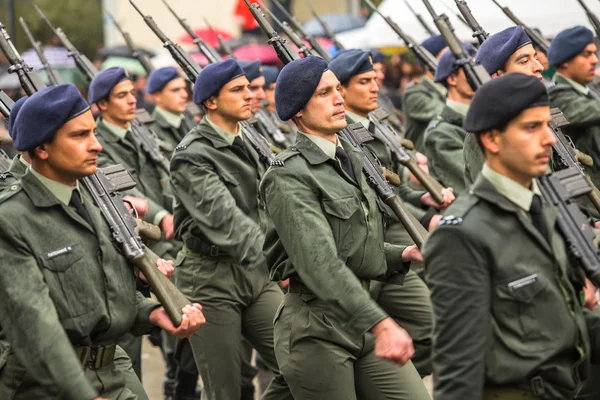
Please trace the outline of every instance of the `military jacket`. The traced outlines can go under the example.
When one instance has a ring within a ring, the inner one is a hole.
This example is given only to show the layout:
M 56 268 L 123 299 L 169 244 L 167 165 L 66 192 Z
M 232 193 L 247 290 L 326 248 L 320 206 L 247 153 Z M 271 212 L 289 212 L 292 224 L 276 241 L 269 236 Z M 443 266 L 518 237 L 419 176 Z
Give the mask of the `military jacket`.
M 139 142 L 135 139 L 135 144 L 118 137 L 109 131 L 103 120 L 99 118 L 96 129 L 97 137 L 103 148 L 99 155 L 98 168 L 116 164 L 121 164 L 132 172 L 137 183 L 131 194 L 144 198 L 148 201 L 149 209 L 146 220 L 157 224 L 161 221 L 156 221 L 157 214 L 161 213 L 163 216 L 172 210 L 172 198 L 168 188 L 167 172 L 152 162 L 143 151 Z
M 115 343 L 126 333 L 140 335 L 150 331 L 149 314 L 158 304 L 146 299 L 136 290 L 133 269 L 112 243 L 112 235 L 100 212 L 81 185 L 83 201 L 92 221 L 92 227 L 70 207 L 66 206 L 44 186 L 40 180 L 29 172 L 0 195 L 0 314 L 1 338 L 10 344 L 10 352 L 4 354 L 6 363 L 19 363 L 29 372 L 23 376 L 8 376 L 0 372 L 0 398 L 40 398 L 29 393 L 47 393 L 47 398 L 90 399 L 97 395 L 85 377 L 80 361 L 73 350 L 73 345 L 105 345 Z
M 557 209 L 547 206 L 542 209 L 551 237 L 548 242 L 532 223 L 529 214 L 505 197 L 484 177 L 480 176 L 473 187 L 450 206 L 443 219 L 426 240 L 423 250 L 435 319 L 433 362 L 436 373 L 434 397 L 446 400 L 482 399 L 485 385 L 527 389 L 544 386 L 543 399 L 573 398 L 574 393 L 586 375 L 591 358 L 598 359 L 599 341 L 598 318 L 582 308 L 579 294 L 571 284 L 569 277 L 578 272 L 568 263 L 565 243 L 556 226 Z
M 175 199 L 174 213 L 176 233 L 176 237 L 188 243 L 190 239 L 200 241 L 205 244 L 218 246 L 219 251 L 228 255 L 243 264 L 254 263 L 262 259 L 262 250 L 264 235 L 262 231 L 258 193 L 258 181 L 266 169 L 251 146 L 247 146 L 248 156 L 238 147 L 231 145 L 211 127 L 205 118 L 201 123 L 188 133 L 176 150 L 171 161 L 171 184 Z
M 7 187 L 11 186 L 14 182 L 21 178 L 27 171 L 27 167 L 21 160 L 21 154 L 17 154 L 12 160 L 9 170 L 7 172 L 0 174 L 0 191 L 2 191 Z
M 555 75 L 555 79 L 556 85 L 548 89 L 552 107 L 559 107 L 571 125 L 562 129 L 566 135 L 571 137 L 577 149 L 591 156 L 594 166 L 585 168 L 592 181 L 596 186 L 600 185 L 600 99 L 590 91 L 588 95 L 578 92 L 565 78 L 560 75 Z
M 337 161 L 331 159 L 305 135 L 299 134 L 296 139 L 296 143 L 278 156 L 285 166 L 271 166 L 261 181 L 260 192 L 274 226 L 267 234 L 265 249 L 271 280 L 277 281 L 288 278 L 299 279 L 320 299 L 330 304 L 330 308 L 338 320 L 347 322 L 347 329 L 354 334 L 361 335 L 387 316 L 361 286 L 359 279 L 375 279 L 397 284 L 402 282 L 406 267 L 402 261 L 402 253 L 405 247 L 384 243 L 383 214 L 386 208 L 370 187 L 361 171 L 364 160 L 363 153 L 353 148 L 350 143 L 340 138 L 359 183 L 353 183 L 343 171 Z
M 407 87 L 402 98 L 404 118 L 405 137 L 413 142 L 417 151 L 424 153 L 424 133 L 426 128 L 430 122 L 442 109 L 445 103 L 445 95 L 441 93 L 434 82 L 423 76 L 420 81 L 412 84 Z
M 167 144 L 173 149 L 178 145 L 186 134 L 194 127 L 194 123 L 184 118 L 179 128 L 175 128 L 167 122 L 160 112 L 156 112 L 157 108 L 155 108 L 152 115 L 154 121 L 150 126 L 151 130 L 156 133 L 160 140 L 161 140 Z
M 478 146 L 476 135 L 467 132 L 464 142 L 463 149 L 464 173 L 465 187 L 470 187 L 476 180 L 484 165 L 484 155 L 482 149 Z
M 434 177 L 445 187 L 452 187 L 456 195 L 462 194 L 465 190 L 463 145 L 467 133 L 462 127 L 463 121 L 463 117 L 448 106 L 445 106 L 440 113 L 431 122 L 427 128 L 424 135 L 424 147 L 428 162 L 429 172 Z

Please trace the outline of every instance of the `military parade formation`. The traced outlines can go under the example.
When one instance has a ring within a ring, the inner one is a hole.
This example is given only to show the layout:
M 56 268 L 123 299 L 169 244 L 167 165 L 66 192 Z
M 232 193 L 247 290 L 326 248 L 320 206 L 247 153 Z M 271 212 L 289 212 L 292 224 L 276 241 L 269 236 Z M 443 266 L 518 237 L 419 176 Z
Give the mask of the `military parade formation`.
M 178 67 L 155 68 L 142 51 L 136 54 L 149 75 L 144 90 L 154 107 L 151 113 L 142 108 L 137 84 L 122 66 L 99 71 L 36 6 L 90 84 L 85 97 L 72 83 L 62 83 L 38 47 L 38 54 L 47 71 L 47 86 L 22 59 L 0 23 L 0 46 L 27 95 L 14 102 L 0 90 L 0 106 L 16 155 L 0 159 L 0 400 L 149 400 L 141 381 L 143 337 L 159 347 L 165 363 L 164 392 L 165 400 L 341 400 L 600 399 L 600 255 L 595 230 L 600 227 L 600 78 L 596 73 L 600 21 L 595 32 L 581 25 L 564 30 L 550 41 L 505 9 L 515 25 L 490 35 L 479 24 L 464 0 L 454 0 L 477 43 L 459 41 L 448 18 L 423 0 L 439 32 L 418 44 L 389 17 L 381 15 L 416 58 L 419 72 L 396 103 L 385 89 L 385 55 L 374 49 L 345 49 L 325 24 L 324 29 L 337 48 L 330 54 L 290 16 L 290 26 L 261 5 L 245 0 L 248 9 L 277 55 L 281 68 L 252 59 L 236 59 L 222 40 L 222 53 L 194 37 L 208 64 L 201 68 L 182 47 L 169 39 L 152 18 L 129 1 L 169 52 Z M 270 377 L 264 387 L 254 388 L 258 368 Z M 187 23 L 169 8 L 185 30 L 194 36 Z M 283 39 L 264 13 L 282 28 Z M 428 389 L 423 379 L 432 375 L 433 389 Z M 542 74 L 550 68 L 555 70 L 551 80 Z M 117 25 L 133 51 L 129 36 Z

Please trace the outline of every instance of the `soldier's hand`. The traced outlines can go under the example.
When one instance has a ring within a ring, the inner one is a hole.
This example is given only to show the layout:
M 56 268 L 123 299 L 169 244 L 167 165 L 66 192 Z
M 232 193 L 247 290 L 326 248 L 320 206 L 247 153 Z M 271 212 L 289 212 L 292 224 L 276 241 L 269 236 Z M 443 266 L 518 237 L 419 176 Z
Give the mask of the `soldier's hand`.
M 442 188 L 443 203 L 439 204 L 433 199 L 430 193 L 426 193 L 422 196 L 420 200 L 422 205 L 433 207 L 439 209 L 445 209 L 455 200 L 455 196 L 452 188 Z
M 442 217 L 442 215 L 440 214 L 434 214 L 431 219 L 427 230 L 430 232 L 438 225 Z
M 104 398 L 99 397 L 97 397 L 92 400 L 109 400 Z
M 170 334 L 182 338 L 189 338 L 207 322 L 203 314 L 201 305 L 197 303 L 193 303 L 182 308 L 182 321 L 179 327 L 175 327 L 163 307 L 159 307 L 152 311 L 150 315 L 150 322 L 155 325 L 161 328 Z
M 402 260 L 405 262 L 413 262 L 424 263 L 423 257 L 419 249 L 416 245 L 410 245 L 412 246 L 407 246 L 402 253 Z
M 592 282 L 586 278 L 586 285 L 584 289 L 585 299 L 585 307 L 593 311 L 598 307 L 598 290 Z
M 174 262 L 171 260 L 165 260 L 161 258 L 157 260 L 156 265 L 160 272 L 168 278 L 171 279 L 172 276 L 174 272 Z M 143 273 L 144 272 L 139 271 L 139 276 L 143 281 L 148 282 L 147 281 Z
M 126 201 L 124 203 L 128 210 L 131 210 L 131 206 L 132 204 L 138 214 L 138 218 L 143 219 L 148 212 L 148 204 L 147 200 L 132 196 L 124 196 L 122 199 Z
M 167 214 L 161 221 L 160 223 L 161 229 L 165 235 L 165 238 L 168 240 L 172 239 L 174 235 L 174 218 L 172 214 Z
M 387 317 L 372 328 L 371 332 L 376 336 L 375 353 L 378 357 L 394 362 L 401 365 L 405 365 L 410 360 L 414 353 L 414 349 L 412 340 L 407 332 L 399 326 L 389 317 Z

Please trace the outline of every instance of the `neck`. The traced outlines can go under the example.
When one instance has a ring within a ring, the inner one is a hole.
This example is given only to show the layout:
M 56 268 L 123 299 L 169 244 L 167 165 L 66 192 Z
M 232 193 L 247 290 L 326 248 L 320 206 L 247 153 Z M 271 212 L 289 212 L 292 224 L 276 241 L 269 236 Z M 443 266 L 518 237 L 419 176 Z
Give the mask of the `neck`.
M 71 187 L 75 186 L 77 181 L 77 177 L 64 176 L 64 174 L 59 173 L 51 168 L 48 163 L 36 158 L 31 159 L 31 167 L 34 171 L 47 178 L 54 181 Z
M 268 103 L 265 107 L 268 111 L 272 112 L 276 112 L 276 109 L 274 104 L 270 103 Z
M 448 91 L 448 93 L 447 98 L 451 100 L 462 104 L 469 105 L 470 105 L 472 98 L 470 97 L 466 97 L 459 92 L 455 89 L 451 87 L 450 87 Z
M 207 115 L 208 119 L 213 123 L 226 131 L 235 135 L 237 135 L 238 131 L 238 120 L 233 119 L 224 116 L 215 112 L 209 111 Z
M 328 133 L 320 131 L 314 130 L 306 126 L 301 123 L 299 123 L 298 128 L 300 131 L 305 133 L 311 135 L 323 138 L 331 142 L 336 145 L 337 145 L 338 141 L 337 135 L 336 134 L 337 132 Z
M 560 70 L 560 69 L 556 72 L 558 72 L 564 76 L 565 77 L 581 85 L 585 86 L 590 82 L 581 82 L 575 77 L 570 74 L 565 70 L 564 69 Z
M 105 121 L 106 121 L 123 129 L 129 129 L 129 125 L 131 121 L 118 119 L 106 114 L 102 115 L 102 117 Z
M 160 106 L 157 105 L 157 109 L 158 107 L 161 111 L 166 112 L 172 114 L 176 116 L 180 116 L 182 113 L 176 111 L 170 110 L 164 107 Z
M 427 69 L 425 72 L 424 76 L 428 78 L 432 81 L 434 81 L 434 75 Z
M 369 119 L 369 111 L 360 110 L 349 107 L 347 103 L 345 106 L 346 110 L 350 112 L 360 116 L 361 117 Z
M 533 178 L 530 176 L 524 176 L 508 169 L 496 158 L 492 157 L 488 157 L 485 161 L 489 168 L 490 168 L 499 174 L 504 176 L 516 182 L 527 189 L 531 189 L 533 181 Z
M 21 156 L 23 160 L 24 160 L 31 165 L 32 161 L 30 157 L 28 152 L 27 151 L 23 151 L 22 153 L 21 151 Z

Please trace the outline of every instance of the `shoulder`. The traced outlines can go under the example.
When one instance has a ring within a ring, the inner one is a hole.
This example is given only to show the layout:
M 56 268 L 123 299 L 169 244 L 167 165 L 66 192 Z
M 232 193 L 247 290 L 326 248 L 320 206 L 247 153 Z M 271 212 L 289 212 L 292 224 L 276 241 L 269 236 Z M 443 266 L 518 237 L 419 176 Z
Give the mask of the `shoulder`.
M 425 130 L 425 132 L 428 132 L 436 129 L 445 122 L 442 114 L 440 113 L 439 113 L 430 121 Z
M 574 96 L 578 96 L 579 94 L 572 86 L 564 83 L 554 83 L 553 81 L 554 85 L 548 87 L 548 93 L 551 99 L 558 97 L 566 96 L 570 95 Z
M 16 180 L 14 177 L 9 180 L 3 181 L 0 178 L 0 183 L 5 184 L 4 189 L 0 193 L 0 215 L 10 216 L 11 218 L 15 218 L 15 214 L 18 214 L 18 210 L 30 203 L 30 202 L 26 193 L 23 189 L 20 181 Z
M 292 184 L 292 181 L 303 179 L 302 177 L 310 173 L 310 169 L 307 160 L 302 156 L 300 151 L 294 146 L 291 146 L 287 148 L 276 157 L 276 160 L 281 162 L 270 166 L 261 180 L 261 186 L 267 186 L 272 184 L 275 182 L 280 182 L 285 185 Z
M 204 147 L 208 147 L 210 142 L 207 140 L 202 140 L 204 139 L 199 127 L 200 126 L 195 126 L 191 131 L 187 133 L 181 141 L 175 148 L 171 159 L 177 159 L 186 158 L 190 154 L 202 154 L 202 151 L 199 151 L 199 149 Z
M 477 224 L 477 210 L 481 203 L 480 198 L 468 192 L 458 197 L 449 207 L 448 207 L 436 229 L 440 227 L 447 227 L 461 229 L 467 228 L 474 223 Z

